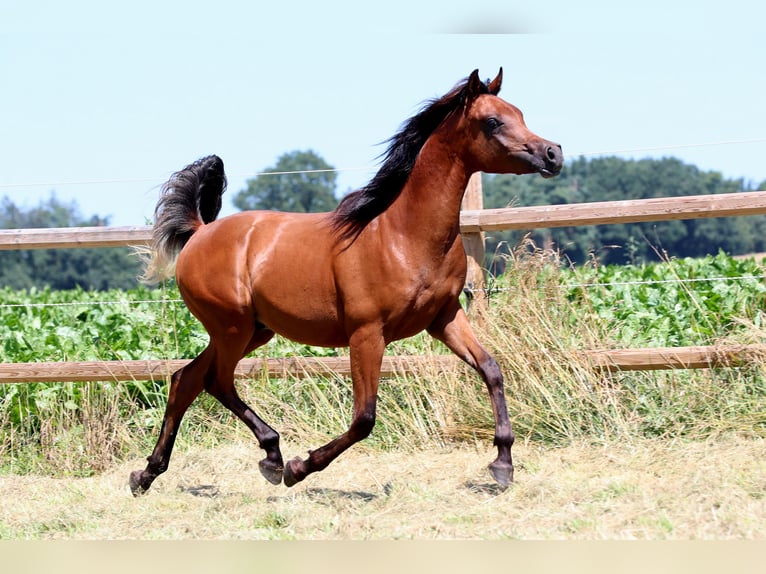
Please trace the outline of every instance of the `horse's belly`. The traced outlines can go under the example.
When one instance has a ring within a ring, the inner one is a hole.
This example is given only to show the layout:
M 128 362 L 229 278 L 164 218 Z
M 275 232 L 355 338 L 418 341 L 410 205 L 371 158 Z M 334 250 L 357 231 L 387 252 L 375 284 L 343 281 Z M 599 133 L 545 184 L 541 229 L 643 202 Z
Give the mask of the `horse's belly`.
M 332 288 L 321 288 L 322 283 L 317 276 L 315 281 L 300 281 L 294 275 L 291 281 L 280 286 L 273 285 L 266 289 L 258 281 L 253 290 L 253 302 L 256 320 L 278 334 L 295 341 L 309 345 L 331 347 L 344 346 L 348 344 L 348 338 L 340 323 L 335 292 Z
M 325 347 L 342 347 L 348 345 L 348 338 L 345 332 L 336 321 L 331 318 L 310 317 L 299 315 L 282 313 L 272 307 L 263 313 L 258 313 L 257 321 L 279 335 L 302 344 Z

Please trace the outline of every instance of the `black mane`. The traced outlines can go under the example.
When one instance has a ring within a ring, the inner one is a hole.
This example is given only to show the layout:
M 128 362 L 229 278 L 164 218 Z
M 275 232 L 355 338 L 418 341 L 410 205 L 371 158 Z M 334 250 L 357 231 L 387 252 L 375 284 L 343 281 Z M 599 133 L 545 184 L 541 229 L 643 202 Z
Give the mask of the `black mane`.
M 357 236 L 368 223 L 387 209 L 400 194 L 415 164 L 416 159 L 425 142 L 442 122 L 453 112 L 462 108 L 466 100 L 469 79 L 464 79 L 444 96 L 428 101 L 419 113 L 407 120 L 396 134 L 387 141 L 388 145 L 381 168 L 366 186 L 345 196 L 332 214 L 333 227 L 340 233 L 342 238 L 352 238 Z M 483 93 L 489 93 L 487 86 L 481 83 Z

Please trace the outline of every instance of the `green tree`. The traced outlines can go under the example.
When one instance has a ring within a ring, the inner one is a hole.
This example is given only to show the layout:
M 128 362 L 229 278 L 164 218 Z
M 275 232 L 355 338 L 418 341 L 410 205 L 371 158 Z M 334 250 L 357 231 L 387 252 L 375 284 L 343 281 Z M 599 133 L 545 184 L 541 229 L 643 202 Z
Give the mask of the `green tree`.
M 85 248 L 81 249 L 53 249 L 0 251 L 0 286 L 20 289 L 49 287 L 53 289 L 89 289 L 132 288 L 136 286 L 140 263 L 128 248 Z M 0 203 L 0 228 L 9 229 L 91 226 L 108 226 L 108 218 L 95 216 L 85 219 L 81 216 L 76 203 L 62 203 L 52 194 L 49 199 L 41 201 L 37 207 L 26 210 L 17 207 L 6 196 Z
M 233 200 L 234 205 L 241 210 L 270 210 L 296 212 L 321 212 L 333 210 L 338 203 L 335 195 L 337 174 L 325 160 L 312 150 L 300 151 L 295 150 L 281 155 L 274 166 L 266 169 L 264 173 L 247 181 L 247 187 L 236 194 Z
M 766 216 L 722 218 L 514 231 L 488 233 L 488 265 L 500 270 L 497 254 L 514 247 L 528 233 L 538 246 L 556 247 L 564 256 L 578 264 L 594 256 L 604 263 L 618 263 L 652 261 L 665 254 L 677 257 L 697 257 L 724 251 L 733 255 L 766 249 L 766 239 L 761 231 L 766 229 Z M 716 171 L 704 172 L 675 158 L 629 160 L 613 157 L 590 159 L 580 157 L 568 162 L 560 177 L 549 179 L 499 175 L 484 175 L 483 180 L 485 207 L 523 206 L 670 197 L 740 192 L 750 190 L 743 180 L 728 180 Z

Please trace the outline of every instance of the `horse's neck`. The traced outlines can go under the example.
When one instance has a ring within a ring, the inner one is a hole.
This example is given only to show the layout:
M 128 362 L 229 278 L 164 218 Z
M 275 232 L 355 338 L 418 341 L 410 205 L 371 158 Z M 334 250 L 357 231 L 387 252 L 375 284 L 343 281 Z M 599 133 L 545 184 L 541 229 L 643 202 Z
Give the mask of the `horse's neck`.
M 424 246 L 432 245 L 436 250 L 441 250 L 450 245 L 459 236 L 459 217 L 462 198 L 470 176 L 460 158 L 454 155 L 443 142 L 431 139 L 423 148 L 402 192 L 385 214 L 397 231 Z

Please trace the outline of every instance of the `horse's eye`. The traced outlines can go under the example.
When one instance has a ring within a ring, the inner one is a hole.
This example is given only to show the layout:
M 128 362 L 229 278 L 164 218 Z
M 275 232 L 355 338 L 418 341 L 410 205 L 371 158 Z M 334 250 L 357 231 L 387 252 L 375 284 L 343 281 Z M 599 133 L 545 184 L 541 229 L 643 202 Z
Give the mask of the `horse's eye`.
M 489 117 L 485 122 L 488 130 L 494 133 L 504 124 L 495 117 Z

